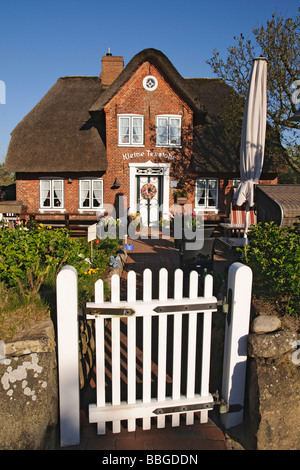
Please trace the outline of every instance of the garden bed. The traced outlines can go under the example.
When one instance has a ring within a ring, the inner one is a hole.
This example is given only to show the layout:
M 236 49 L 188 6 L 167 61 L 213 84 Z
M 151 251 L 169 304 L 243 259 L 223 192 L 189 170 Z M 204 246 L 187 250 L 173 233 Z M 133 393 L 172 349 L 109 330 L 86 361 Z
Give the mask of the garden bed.
M 41 224 L 33 224 L 28 226 L 15 229 L 7 228 L 0 230 L 0 288 L 2 301 L 0 307 L 0 339 L 4 340 L 10 338 L 27 326 L 34 323 L 40 319 L 52 317 L 55 324 L 56 310 L 55 294 L 56 288 L 56 276 L 63 265 L 71 265 L 76 268 L 78 275 L 78 284 L 79 304 L 82 305 L 93 298 L 95 281 L 99 278 L 103 278 L 112 258 L 116 257 L 120 247 L 119 239 L 113 239 L 107 238 L 103 240 L 95 239 L 92 246 L 86 239 L 73 239 L 67 229 L 52 229 L 52 227 Z M 106 295 L 108 291 L 106 287 Z

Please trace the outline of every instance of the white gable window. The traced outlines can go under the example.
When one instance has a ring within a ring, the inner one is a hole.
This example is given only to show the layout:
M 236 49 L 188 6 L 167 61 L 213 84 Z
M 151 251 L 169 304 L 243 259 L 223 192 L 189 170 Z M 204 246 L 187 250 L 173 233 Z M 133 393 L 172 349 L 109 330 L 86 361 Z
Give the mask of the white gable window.
M 142 146 L 144 143 L 144 117 L 139 115 L 118 115 L 118 144 L 122 146 Z
M 64 181 L 61 179 L 40 179 L 40 209 L 46 209 L 55 210 L 64 208 Z
M 181 116 L 161 115 L 156 117 L 156 146 L 181 146 Z
M 195 208 L 212 209 L 217 209 L 218 205 L 218 179 L 196 179 L 195 196 Z
M 79 183 L 79 189 L 80 195 L 79 193 L 80 207 L 82 209 L 96 209 L 103 208 L 103 179 L 81 179 Z

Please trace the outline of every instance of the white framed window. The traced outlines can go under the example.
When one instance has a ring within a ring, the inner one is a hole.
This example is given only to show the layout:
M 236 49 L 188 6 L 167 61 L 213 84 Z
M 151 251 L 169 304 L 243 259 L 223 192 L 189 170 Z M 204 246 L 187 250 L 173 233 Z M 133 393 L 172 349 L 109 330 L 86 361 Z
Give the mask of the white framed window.
M 103 208 L 103 179 L 79 179 L 79 205 L 80 209 L 96 209 Z
M 181 146 L 181 116 L 165 115 L 156 116 L 156 146 Z
M 218 209 L 218 189 L 219 183 L 217 179 L 196 179 L 195 196 L 195 208 L 212 209 Z
M 50 179 L 40 179 L 40 209 L 45 209 L 56 210 L 64 208 L 64 179 L 56 179 L 52 178 Z
M 142 146 L 144 143 L 144 116 L 138 115 L 118 115 L 118 144 L 122 146 Z

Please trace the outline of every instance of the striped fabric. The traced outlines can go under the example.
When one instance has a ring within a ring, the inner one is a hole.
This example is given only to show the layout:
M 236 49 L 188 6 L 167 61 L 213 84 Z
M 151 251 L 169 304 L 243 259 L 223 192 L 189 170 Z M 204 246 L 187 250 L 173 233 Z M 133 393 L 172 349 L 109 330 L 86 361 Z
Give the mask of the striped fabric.
M 240 206 L 232 205 L 231 214 L 231 223 L 234 225 L 244 225 L 245 223 L 245 210 L 243 206 Z M 257 218 L 255 213 L 253 209 L 251 209 L 249 215 L 250 215 L 249 220 L 249 225 L 253 225 L 257 223 Z

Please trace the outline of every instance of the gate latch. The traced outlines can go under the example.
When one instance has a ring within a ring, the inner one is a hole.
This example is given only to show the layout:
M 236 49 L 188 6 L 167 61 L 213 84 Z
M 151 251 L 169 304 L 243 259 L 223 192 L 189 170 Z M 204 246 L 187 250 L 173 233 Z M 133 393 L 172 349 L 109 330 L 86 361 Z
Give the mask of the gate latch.
M 135 310 L 127 307 L 111 308 L 104 308 L 106 307 L 100 308 L 90 308 L 86 307 L 84 310 L 84 314 L 94 315 L 95 317 L 103 315 L 107 315 L 116 317 L 120 316 L 124 316 L 129 317 L 127 316 L 132 316 L 135 314 Z

